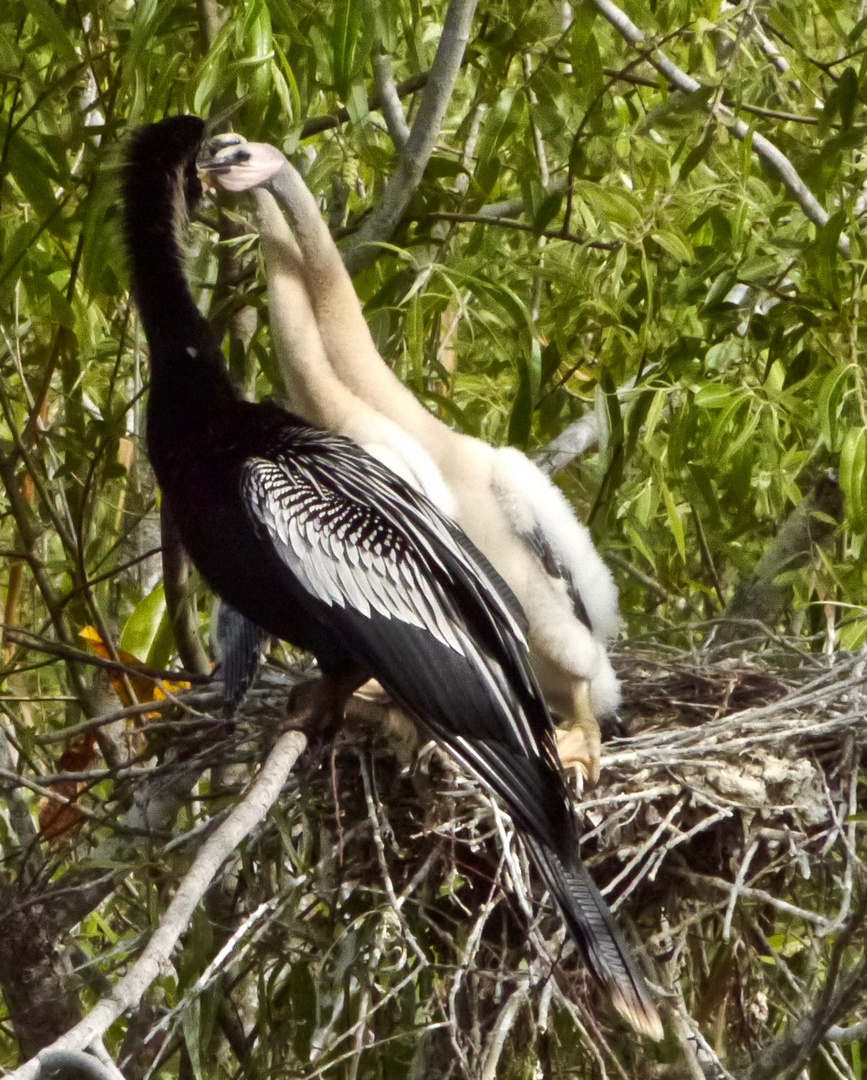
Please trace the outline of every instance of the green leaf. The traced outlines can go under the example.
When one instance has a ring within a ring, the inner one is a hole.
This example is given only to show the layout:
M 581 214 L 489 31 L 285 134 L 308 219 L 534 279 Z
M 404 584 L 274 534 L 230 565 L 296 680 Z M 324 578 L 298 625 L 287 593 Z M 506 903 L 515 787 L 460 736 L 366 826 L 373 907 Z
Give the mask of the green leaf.
M 508 443 L 525 449 L 529 445 L 532 415 L 532 399 L 526 363 L 519 363 L 519 384 L 513 400 L 509 416 L 508 433 Z
M 741 398 L 741 389 L 714 383 L 709 383 L 701 386 L 696 390 L 694 396 L 695 404 L 702 408 L 714 410 L 728 407 L 734 399 Z
M 642 222 L 642 213 L 636 203 L 633 195 L 622 190 L 615 190 L 584 180 L 579 180 L 574 183 L 574 192 L 596 207 L 603 217 L 626 228 L 634 228 Z
M 285 988 L 291 1004 L 292 1021 L 292 1039 L 295 1052 L 299 1061 L 309 1061 L 317 1014 L 317 988 L 307 962 L 292 964 Z
M 853 67 L 847 66 L 841 73 L 837 88 L 839 97 L 838 106 L 841 123 L 843 130 L 851 129 L 859 90 L 857 73 Z
M 334 13 L 334 23 L 332 33 L 332 49 L 334 81 L 338 93 L 345 102 L 348 96 L 352 79 L 355 73 L 363 26 L 363 0 L 338 0 Z
M 662 483 L 662 490 L 663 497 L 666 507 L 669 524 L 677 549 L 682 561 L 686 564 L 686 542 L 683 522 L 672 494 L 667 484 Z
M 691 246 L 684 236 L 679 235 L 672 229 L 654 231 L 651 236 L 666 252 L 680 262 L 693 262 L 694 254 Z
M 46 0 L 22 0 L 24 6 L 54 47 L 60 60 L 74 64 L 79 62 L 79 57 L 69 36 L 61 20 Z
M 846 516 L 856 531 L 867 530 L 867 429 L 859 426 L 849 430 L 844 437 L 840 455 L 840 485 L 845 498 Z
M 516 130 L 525 125 L 527 108 L 526 99 L 523 93 L 507 86 L 501 93 L 495 105 L 489 110 L 484 122 L 477 147 L 477 159 L 480 165 L 492 159 Z
M 127 620 L 121 633 L 120 642 L 121 648 L 144 661 L 148 656 L 166 610 L 165 596 L 162 585 L 158 585 L 139 602 Z
M 819 389 L 816 404 L 820 429 L 830 449 L 835 452 L 839 450 L 838 432 L 843 399 L 848 389 L 850 370 L 849 365 L 842 365 L 833 369 L 824 379 Z

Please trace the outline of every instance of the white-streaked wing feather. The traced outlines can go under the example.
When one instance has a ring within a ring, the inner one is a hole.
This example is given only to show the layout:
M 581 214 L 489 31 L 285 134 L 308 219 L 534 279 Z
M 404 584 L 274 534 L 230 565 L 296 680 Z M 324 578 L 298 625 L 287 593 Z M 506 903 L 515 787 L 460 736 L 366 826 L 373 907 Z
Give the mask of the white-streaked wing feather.
M 459 575 L 465 588 L 475 592 L 494 632 L 520 649 L 525 647 L 523 629 L 499 590 L 455 536 L 454 528 L 425 497 L 400 482 L 389 470 L 345 440 L 316 431 L 310 440 L 327 443 L 328 465 L 324 464 L 320 453 L 299 454 L 296 446 L 291 459 L 279 456 L 251 459 L 243 469 L 242 481 L 248 507 L 270 536 L 275 549 L 306 591 L 327 605 L 350 608 L 368 618 L 374 613 L 425 630 L 445 646 L 466 657 L 487 684 L 503 715 L 512 715 L 519 741 L 529 757 L 538 757 L 538 737 L 511 700 L 514 692 L 504 671 L 484 653 L 455 607 L 448 583 Z

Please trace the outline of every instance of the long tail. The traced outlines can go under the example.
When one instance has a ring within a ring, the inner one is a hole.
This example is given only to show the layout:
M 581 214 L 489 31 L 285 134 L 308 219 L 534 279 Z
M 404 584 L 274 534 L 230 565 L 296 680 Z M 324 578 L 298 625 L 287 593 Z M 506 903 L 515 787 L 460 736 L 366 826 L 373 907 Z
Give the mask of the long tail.
M 638 968 L 605 900 L 600 893 L 586 868 L 577 856 L 565 863 L 553 852 L 525 833 L 524 838 L 542 874 L 546 885 L 560 908 L 568 928 L 580 949 L 591 973 L 610 997 L 614 1006 L 636 1030 L 658 1040 L 663 1039 L 663 1029 L 659 1015 L 651 999 L 645 981 Z

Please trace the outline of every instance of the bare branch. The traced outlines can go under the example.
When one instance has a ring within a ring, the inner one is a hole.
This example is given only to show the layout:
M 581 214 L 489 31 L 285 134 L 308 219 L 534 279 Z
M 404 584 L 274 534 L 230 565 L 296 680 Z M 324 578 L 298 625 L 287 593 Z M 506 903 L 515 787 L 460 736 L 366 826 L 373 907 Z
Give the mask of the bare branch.
M 800 176 L 790 160 L 770 141 L 743 121 L 736 118 L 731 108 L 716 99 L 709 103 L 710 110 L 741 140 L 751 139 L 752 148 L 777 174 L 791 197 L 802 209 L 809 220 L 821 228 L 827 224 L 830 216 Z M 702 85 L 676 65 L 659 49 L 648 49 L 649 42 L 643 32 L 610 0 L 591 0 L 597 9 L 633 47 L 648 50 L 647 59 L 675 88 L 685 93 L 695 93 L 703 89 Z M 850 248 L 849 237 L 842 233 L 839 240 L 839 249 L 844 256 L 848 256 Z
M 397 150 L 402 152 L 409 138 L 410 130 L 405 118 L 393 76 L 390 56 L 385 53 L 375 53 L 372 59 L 372 64 L 377 97 L 381 102 L 382 111 L 388 131 Z
M 288 731 L 279 739 L 249 792 L 225 821 L 202 846 L 189 872 L 181 883 L 157 929 L 140 957 L 108 996 L 102 999 L 84 1019 L 51 1046 L 51 1051 L 80 1050 L 92 1046 L 125 1011 L 136 1006 L 150 985 L 170 959 L 173 949 L 223 862 L 266 815 L 278 797 L 289 773 L 306 746 L 306 737 L 298 731 Z M 17 1080 L 37 1080 L 40 1068 L 38 1059 L 32 1059 L 10 1075 Z
M 39 1080 L 118 1080 L 123 1075 L 116 1069 L 112 1069 L 104 1065 L 91 1054 L 78 1051 L 44 1051 L 38 1055 L 39 1071 Z
M 435 146 L 462 62 L 476 6 L 477 0 L 451 0 L 446 15 L 436 57 L 428 77 L 428 81 L 408 139 L 401 153 L 395 170 L 388 182 L 379 205 L 369 216 L 346 250 L 345 260 L 350 273 L 356 273 L 376 258 L 375 245 L 386 241 L 390 238 L 418 187 Z
M 592 447 L 599 441 L 599 420 L 595 411 L 591 410 L 568 427 L 539 452 L 534 458 L 535 463 L 547 475 L 552 476 L 566 467 Z

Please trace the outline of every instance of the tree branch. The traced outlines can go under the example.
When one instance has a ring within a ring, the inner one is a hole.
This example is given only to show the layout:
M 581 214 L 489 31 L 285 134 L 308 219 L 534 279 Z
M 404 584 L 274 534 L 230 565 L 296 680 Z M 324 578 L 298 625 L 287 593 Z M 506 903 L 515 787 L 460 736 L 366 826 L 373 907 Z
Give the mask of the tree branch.
M 388 182 L 379 205 L 367 218 L 346 249 L 345 261 L 350 273 L 354 274 L 372 262 L 376 256 L 375 245 L 387 241 L 393 233 L 421 181 L 425 169 L 435 146 L 462 62 L 476 6 L 477 0 L 451 0 L 446 15 L 436 57 L 429 74 L 421 102 L 407 141 L 399 156 L 397 167 Z
M 82 1021 L 52 1044 L 50 1051 L 74 1051 L 86 1049 L 99 1039 L 124 1012 L 137 1005 L 148 988 L 168 962 L 181 934 L 185 931 L 194 912 L 223 862 L 262 820 L 276 801 L 288 775 L 306 746 L 306 736 L 295 730 L 287 732 L 278 740 L 249 792 L 228 817 L 202 846 L 189 872 L 179 886 L 160 923 L 142 954 L 109 995 L 101 1000 Z M 38 1058 L 33 1058 L 12 1073 L 9 1080 L 37 1080 L 40 1069 Z
M 185 668 L 197 674 L 208 674 L 212 668 L 200 637 L 197 617 L 189 587 L 189 564 L 173 519 L 167 505 L 164 500 L 161 510 L 163 580 L 167 607 L 180 659 Z
M 538 230 L 531 224 L 506 217 L 480 211 L 476 214 L 439 211 L 411 216 L 408 220 L 419 221 L 440 221 L 456 223 L 495 225 L 508 229 L 532 233 L 538 236 L 556 240 L 561 240 L 587 247 L 602 250 L 615 250 L 621 246 L 621 241 L 592 241 L 566 230 L 554 228 Z M 522 200 L 520 209 L 524 209 Z
M 347 123 L 351 120 L 349 110 L 345 108 L 340 108 L 335 113 L 310 117 L 302 126 L 299 138 L 304 140 Z M 431 72 L 422 72 L 398 83 L 394 89 L 399 100 L 411 95 L 426 87 Z M 383 110 L 383 100 L 378 92 L 368 96 L 368 111 Z
M 596 411 L 592 409 L 570 425 L 558 436 L 541 449 L 537 455 L 533 455 L 535 464 L 548 476 L 552 476 L 566 467 L 578 457 L 582 455 L 599 441 L 599 423 Z
M 808 564 L 815 548 L 827 544 L 836 532 L 836 524 L 843 516 L 843 496 L 835 475 L 823 474 L 812 490 L 784 521 L 778 533 L 750 574 L 739 583 L 731 600 L 720 616 L 722 620 L 709 643 L 718 646 L 738 642 L 744 635 L 744 621 L 758 620 L 772 629 L 781 617 L 791 596 L 791 584 L 779 584 L 778 579 L 782 573 L 804 567 Z
M 867 912 L 867 894 L 847 920 L 843 929 L 836 939 L 827 968 L 826 980 L 815 1002 L 809 1011 L 785 1032 L 766 1046 L 739 1076 L 739 1080 L 774 1080 L 777 1076 L 794 1077 L 806 1066 L 841 1014 L 850 1013 L 867 990 L 867 959 L 862 959 L 848 979 L 837 985 L 844 951 L 850 944 L 853 934 L 861 925 Z
M 397 150 L 402 153 L 411 134 L 405 118 L 393 76 L 390 56 L 384 52 L 373 54 L 372 63 L 377 98 L 381 103 L 382 112 L 390 136 Z
M 775 171 L 791 197 L 802 209 L 809 220 L 821 228 L 827 224 L 830 216 L 800 176 L 790 160 L 770 141 L 734 115 L 733 110 L 716 99 L 708 104 L 712 112 L 740 140 L 751 138 L 752 150 Z M 647 59 L 677 90 L 691 94 L 703 89 L 702 85 L 671 61 L 661 50 L 650 48 L 647 36 L 610 0 L 590 0 L 597 9 L 633 47 L 647 50 Z M 844 256 L 848 256 L 850 248 L 849 237 L 842 233 L 839 240 L 839 249 Z
M 39 1071 L 39 1080 L 118 1080 L 122 1075 L 118 1070 L 107 1067 L 89 1053 L 73 1051 L 44 1051 L 38 1055 Z

